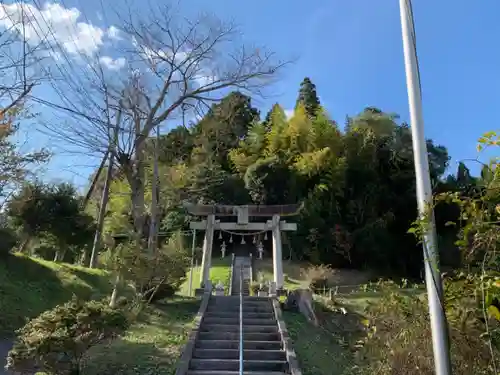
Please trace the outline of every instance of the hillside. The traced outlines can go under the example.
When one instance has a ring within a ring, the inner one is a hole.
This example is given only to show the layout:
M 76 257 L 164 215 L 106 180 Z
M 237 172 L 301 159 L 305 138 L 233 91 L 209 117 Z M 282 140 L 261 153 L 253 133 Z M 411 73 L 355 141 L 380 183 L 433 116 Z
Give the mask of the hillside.
M 56 263 L 15 254 L 0 262 L 0 357 L 2 362 L 11 346 L 14 330 L 22 326 L 25 320 L 36 316 L 42 312 L 68 300 L 74 295 L 85 299 L 105 297 L 111 293 L 110 274 L 106 271 L 81 267 L 63 263 Z M 190 331 L 193 320 L 199 307 L 199 300 L 194 298 L 177 297 L 167 302 L 158 303 L 143 310 L 123 337 L 95 347 L 91 349 L 85 361 L 84 374 L 93 375 L 107 373 L 134 374 L 169 374 L 173 372 L 178 358 Z M 0 375 L 4 374 L 1 362 Z
M 86 299 L 103 297 L 110 294 L 112 289 L 109 272 L 98 269 L 91 269 L 63 263 L 56 263 L 16 254 L 3 259 L 0 263 L 0 337 L 8 337 L 12 335 L 14 330 L 24 325 L 25 319 L 29 319 L 38 315 L 42 312 L 68 300 L 74 295 Z

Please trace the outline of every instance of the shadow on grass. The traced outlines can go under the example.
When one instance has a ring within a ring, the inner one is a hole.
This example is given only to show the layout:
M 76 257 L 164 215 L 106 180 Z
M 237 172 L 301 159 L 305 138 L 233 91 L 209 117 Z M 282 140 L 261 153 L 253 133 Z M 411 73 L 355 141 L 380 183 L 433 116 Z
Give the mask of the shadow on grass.
M 355 358 L 353 347 L 356 342 L 365 335 L 361 322 L 362 317 L 353 313 L 343 314 L 319 304 L 315 304 L 315 310 L 319 323 L 318 328 L 308 322 L 301 313 L 284 312 L 284 317 L 303 375 L 343 375 L 352 374 Z
M 62 263 L 60 264 L 33 259 L 16 253 L 0 260 L 0 337 L 10 337 L 16 329 L 24 325 L 27 321 L 43 312 L 69 300 L 75 295 L 83 299 L 100 298 L 112 291 L 108 275 L 100 270 L 86 270 Z
M 13 335 L 13 331 L 25 324 L 26 320 L 31 318 L 67 299 L 64 293 L 65 290 L 55 270 L 47 267 L 29 258 L 15 255 L 10 255 L 0 262 L 0 337 L 8 337 Z
M 171 300 L 161 302 L 147 308 L 141 313 L 137 320 L 124 337 L 94 348 L 88 353 L 88 357 L 84 364 L 83 375 L 112 374 L 130 375 L 134 374 L 165 375 L 174 374 L 176 365 L 191 329 L 193 320 L 199 308 L 200 300 L 196 298 L 178 297 Z
M 177 361 L 179 357 L 179 352 L 177 346 L 165 347 L 158 347 L 155 343 L 137 342 L 133 342 L 125 339 L 119 338 L 105 346 L 101 346 L 89 352 L 89 357 L 84 360 L 82 366 L 82 375 L 93 375 L 110 374 L 133 375 L 139 374 L 156 375 L 167 375 L 174 374 Z
M 68 291 L 82 298 L 87 299 L 95 298 L 95 299 L 104 297 L 111 293 L 112 289 L 112 285 L 109 278 L 104 276 L 101 274 L 90 272 L 93 270 L 80 269 L 67 264 L 61 264 L 61 266 L 65 271 L 84 282 L 77 284 L 73 284 L 68 287 Z

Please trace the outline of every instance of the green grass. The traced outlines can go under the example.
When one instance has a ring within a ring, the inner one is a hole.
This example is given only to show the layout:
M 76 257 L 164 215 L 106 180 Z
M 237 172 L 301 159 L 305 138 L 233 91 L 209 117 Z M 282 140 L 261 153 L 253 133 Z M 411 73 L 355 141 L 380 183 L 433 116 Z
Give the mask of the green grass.
M 210 273 L 210 278 L 215 285 L 220 281 L 224 284 L 226 288 L 229 288 L 231 267 L 231 258 L 229 255 L 224 258 L 212 258 L 211 268 Z M 200 284 L 200 280 L 201 266 L 193 267 L 193 295 L 194 293 L 194 289 L 199 288 Z M 186 296 L 190 295 L 189 294 L 189 272 L 188 272 L 186 281 L 183 284 L 180 289 L 179 294 Z
M 308 283 L 305 279 L 302 271 L 303 265 L 299 263 L 283 260 L 284 285 L 285 289 L 290 290 L 308 287 Z M 274 280 L 273 267 L 273 263 L 272 259 L 262 259 L 264 260 L 255 259 L 254 264 L 256 273 L 254 277 L 258 282 L 260 276 L 266 281 L 270 281 Z
M 179 298 L 163 304 L 158 304 L 145 310 L 139 317 L 138 321 L 127 331 L 126 335 L 107 344 L 95 347 L 90 351 L 84 366 L 83 375 L 113 374 L 130 375 L 136 374 L 159 375 L 165 375 L 174 374 L 176 365 L 184 345 L 187 340 L 195 316 L 199 308 L 200 300 L 193 298 Z
M 61 263 L 55 263 L 16 254 L 0 260 L 0 337 L 7 337 L 12 336 L 14 330 L 24 325 L 27 319 L 33 318 L 42 312 L 68 300 L 74 295 L 85 299 L 100 298 L 111 293 L 112 287 L 108 273 L 102 270 L 92 269 Z
M 335 313 L 316 304 L 315 309 L 321 324 L 316 327 L 307 321 L 301 313 L 284 312 L 284 319 L 293 342 L 293 346 L 297 356 L 301 370 L 304 375 L 345 375 L 349 374 L 354 364 L 354 358 L 353 353 L 350 348 L 356 339 L 356 332 L 349 333 L 346 329 L 346 325 L 352 325 L 354 322 L 347 322 L 348 319 L 341 314 Z M 358 317 L 351 316 L 350 318 L 358 322 Z

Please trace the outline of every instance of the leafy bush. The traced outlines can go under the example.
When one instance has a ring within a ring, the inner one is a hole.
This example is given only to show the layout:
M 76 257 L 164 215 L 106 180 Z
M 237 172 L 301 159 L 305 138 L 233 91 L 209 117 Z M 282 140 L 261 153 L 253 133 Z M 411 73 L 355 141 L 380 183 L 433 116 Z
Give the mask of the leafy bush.
M 108 251 L 101 259 L 105 264 L 107 268 L 120 273 L 123 279 L 131 282 L 135 287 L 139 297 L 147 301 L 152 302 L 174 295 L 179 289 L 185 280 L 187 269 L 189 265 L 189 259 L 187 251 L 183 241 L 182 234 L 178 233 L 170 238 L 166 244 L 153 253 L 138 249 L 134 243 L 130 242 L 118 245 L 114 251 Z
M 173 296 L 178 291 L 185 280 L 189 263 L 189 259 L 181 234 L 175 234 L 154 256 L 154 263 L 144 265 L 148 270 L 145 275 L 145 282 L 143 282 L 141 291 L 145 300 L 152 302 Z
M 105 301 L 97 301 L 83 302 L 76 299 L 47 311 L 30 321 L 22 328 L 17 331 L 17 337 L 12 350 L 8 354 L 6 369 L 23 373 L 34 373 L 38 371 L 61 375 L 75 375 L 80 373 L 80 364 L 83 356 L 89 348 L 122 332 L 128 327 L 128 321 L 123 311 L 110 308 Z
M 321 265 L 317 266 L 312 266 L 308 268 L 305 272 L 305 276 L 309 283 L 309 288 L 314 291 L 318 291 L 329 288 L 331 283 L 331 280 L 333 276 L 334 272 L 331 268 L 325 265 Z

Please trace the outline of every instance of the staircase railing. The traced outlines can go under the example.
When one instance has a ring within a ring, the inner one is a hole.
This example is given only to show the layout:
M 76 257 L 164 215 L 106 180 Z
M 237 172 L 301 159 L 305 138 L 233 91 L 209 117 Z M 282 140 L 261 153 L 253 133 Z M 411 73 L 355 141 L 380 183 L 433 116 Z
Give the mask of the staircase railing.
M 239 317 L 240 315 L 239 324 L 239 329 L 240 333 L 239 342 L 239 375 L 243 375 L 243 264 L 240 268 L 240 273 L 239 277 L 240 281 L 240 286 L 239 284 L 240 290 L 239 289 L 240 295 L 240 306 Z
M 232 295 L 233 284 L 235 275 L 234 274 L 235 255 L 233 252 L 232 255 L 230 272 L 229 289 L 228 287 L 229 292 L 228 295 Z

